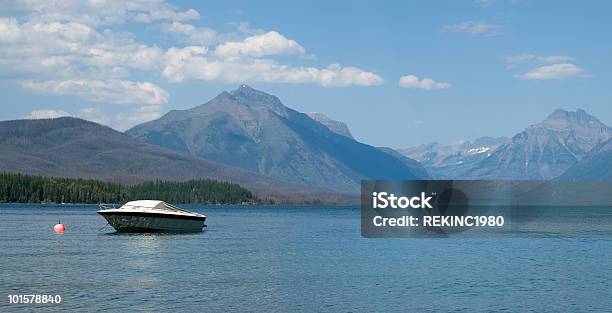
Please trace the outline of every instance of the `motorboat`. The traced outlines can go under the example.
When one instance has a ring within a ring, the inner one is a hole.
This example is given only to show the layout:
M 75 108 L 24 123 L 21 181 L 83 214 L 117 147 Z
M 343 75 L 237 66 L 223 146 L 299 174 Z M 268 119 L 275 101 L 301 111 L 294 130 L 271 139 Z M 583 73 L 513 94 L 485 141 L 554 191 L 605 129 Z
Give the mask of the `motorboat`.
M 131 201 L 118 208 L 110 207 L 106 205 L 100 205 L 100 210 L 96 212 L 103 216 L 114 229 L 118 232 L 199 232 L 203 229 L 206 216 L 201 214 L 184 210 L 163 201 L 155 200 L 140 200 L 136 201 Z

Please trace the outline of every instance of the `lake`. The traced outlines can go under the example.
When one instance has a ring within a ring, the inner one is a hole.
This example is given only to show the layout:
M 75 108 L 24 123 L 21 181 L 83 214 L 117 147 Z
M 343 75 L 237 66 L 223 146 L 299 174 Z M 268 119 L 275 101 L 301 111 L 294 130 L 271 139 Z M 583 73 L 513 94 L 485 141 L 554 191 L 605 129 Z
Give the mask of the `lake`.
M 226 312 L 237 311 L 260 312 L 363 312 L 384 311 L 407 312 L 612 312 L 612 237 L 597 232 L 592 235 L 570 236 L 487 238 L 397 238 L 369 239 L 360 237 L 360 207 L 260 206 L 182 206 L 208 215 L 206 231 L 196 234 L 115 234 L 103 218 L 95 213 L 97 206 L 0 205 L 0 312 L 100 311 L 113 312 L 129 308 L 129 312 Z M 63 300 L 61 305 L 9 304 L 7 294 L 60 294 Z M 61 218 L 68 230 L 63 234 L 53 234 L 52 227 Z

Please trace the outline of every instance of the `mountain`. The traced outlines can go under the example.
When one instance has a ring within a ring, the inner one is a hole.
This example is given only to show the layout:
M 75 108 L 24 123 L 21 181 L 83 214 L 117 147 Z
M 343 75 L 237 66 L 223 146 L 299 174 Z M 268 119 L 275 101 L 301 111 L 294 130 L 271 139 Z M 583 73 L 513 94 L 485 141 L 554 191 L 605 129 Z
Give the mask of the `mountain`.
M 316 112 L 311 112 L 306 114 L 314 120 L 322 124 L 332 131 L 338 134 L 349 138 L 354 140 L 354 138 L 350 132 L 348 127 L 345 123 L 331 119 L 323 114 Z
M 93 178 L 125 183 L 133 183 L 158 179 L 179 181 L 198 178 L 222 180 L 237 183 L 249 189 L 259 196 L 284 201 L 301 201 L 318 199 L 327 202 L 343 202 L 355 200 L 347 195 L 329 192 L 307 187 L 288 184 L 259 174 L 209 161 L 149 144 L 107 127 L 91 122 L 75 118 L 65 117 L 55 119 L 0 121 L 0 172 L 15 172 L 36 175 L 78 178 Z
M 585 157 L 566 171 L 560 178 L 563 180 L 575 180 L 579 181 L 583 180 L 606 181 L 612 180 L 612 139 L 610 139 L 605 142 L 592 149 Z
M 450 145 L 443 145 L 438 143 L 426 144 L 415 147 L 399 150 L 400 153 L 421 163 L 427 170 L 429 174 L 438 179 L 450 179 L 461 178 L 464 173 L 489 156 L 496 149 L 503 144 L 511 140 L 505 137 L 480 137 L 472 142 L 468 141 Z
M 406 156 L 395 150 L 391 148 L 385 147 L 378 147 L 378 149 L 399 159 L 407 166 L 412 168 L 415 170 L 415 174 L 422 179 L 427 179 L 431 178 L 426 169 L 417 161 Z
M 157 120 L 145 123 L 128 130 L 127 134 L 150 143 L 178 151 L 192 154 L 202 158 L 264 174 L 282 180 L 303 185 L 320 187 L 334 190 L 355 192 L 359 190 L 360 179 L 408 179 L 421 178 L 420 173 L 424 172 L 420 165 L 409 166 L 403 161 L 376 148 L 356 141 L 343 135 L 339 135 L 323 124 L 301 113 L 284 106 L 277 97 L 243 85 L 231 92 L 223 92 L 208 102 L 192 109 L 172 111 Z
M 471 169 L 463 174 L 463 178 L 468 179 L 526 179 L 533 180 L 554 178 L 562 174 L 584 157 L 592 149 L 612 136 L 612 129 L 601 122 L 583 110 L 572 112 L 561 110 L 556 110 L 543 122 L 533 125 L 514 136 L 510 142 L 504 144 L 495 150 L 490 156 L 479 162 Z

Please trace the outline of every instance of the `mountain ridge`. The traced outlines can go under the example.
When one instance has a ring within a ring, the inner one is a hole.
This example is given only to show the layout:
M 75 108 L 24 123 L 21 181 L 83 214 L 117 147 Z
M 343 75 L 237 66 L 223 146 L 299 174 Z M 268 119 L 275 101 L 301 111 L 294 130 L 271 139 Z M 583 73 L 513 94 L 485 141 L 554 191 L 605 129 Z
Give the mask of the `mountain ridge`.
M 568 111 L 561 109 L 556 109 L 541 122 L 528 126 L 522 131 L 516 134 L 512 138 L 500 137 L 481 137 L 471 142 L 465 142 L 452 145 L 443 145 L 436 143 L 398 150 L 403 154 L 408 156 L 422 163 L 433 177 L 440 179 L 526 179 L 532 180 L 549 179 L 557 177 L 565 173 L 568 169 L 582 160 L 591 150 L 612 137 L 612 129 L 584 110 Z
M 440 179 L 461 179 L 463 173 L 490 155 L 497 148 L 511 139 L 504 137 L 485 137 L 478 138 L 473 141 L 468 141 L 447 145 L 443 145 L 435 142 L 430 144 L 425 144 L 415 147 L 397 150 L 402 154 L 409 157 L 421 163 L 433 177 Z
M 146 143 L 105 126 L 73 117 L 63 117 L 54 119 L 0 121 L 0 171 L 45 176 L 76 178 L 92 178 L 131 184 L 151 180 L 182 181 L 192 179 L 212 179 L 237 183 L 255 193 L 260 197 L 289 202 L 301 202 L 316 199 L 326 202 L 356 202 L 356 196 L 331 192 L 310 187 L 289 184 L 256 173 L 206 160 Z
M 338 134 L 346 137 L 351 139 L 355 139 L 351 133 L 348 127 L 345 123 L 335 120 L 334 120 L 319 112 L 310 112 L 306 114 L 314 120 L 322 124 L 328 128 L 332 131 Z
M 592 149 L 584 158 L 575 164 L 558 178 L 562 180 L 583 181 L 589 180 L 596 181 L 608 181 L 612 180 L 612 138 L 611 138 Z
M 575 111 L 568 111 L 557 109 L 548 116 L 544 121 L 530 126 L 523 131 L 513 136 L 511 142 L 505 144 L 496 149 L 492 154 L 465 173 L 465 179 L 551 179 L 559 176 L 583 158 L 591 149 L 612 137 L 612 129 L 582 109 Z
M 323 124 L 304 114 L 283 105 L 277 97 L 243 85 L 234 91 L 221 93 L 206 103 L 190 109 L 167 114 L 156 120 L 138 125 L 125 133 L 150 143 L 172 149 L 190 153 L 199 157 L 238 167 L 293 183 L 320 187 L 339 191 L 358 192 L 360 180 L 373 178 L 386 179 L 406 179 L 423 178 L 419 174 L 425 171 L 416 163 L 414 168 L 404 161 L 373 147 L 336 133 Z

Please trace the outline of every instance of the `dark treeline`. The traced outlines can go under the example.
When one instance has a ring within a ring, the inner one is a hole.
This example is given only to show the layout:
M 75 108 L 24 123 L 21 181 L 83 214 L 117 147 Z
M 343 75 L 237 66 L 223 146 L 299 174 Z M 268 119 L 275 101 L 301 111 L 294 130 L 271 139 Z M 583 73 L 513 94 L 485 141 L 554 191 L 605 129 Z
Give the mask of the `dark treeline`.
M 233 204 L 253 201 L 253 194 L 248 190 L 236 184 L 209 180 L 192 180 L 190 181 L 182 182 L 160 181 L 148 182 L 128 187 L 128 195 L 133 199 L 157 199 L 172 203 L 229 203 Z
M 243 203 L 253 203 L 256 199 L 250 191 L 236 184 L 211 180 L 194 180 L 183 182 L 157 181 L 133 185 L 124 185 L 96 180 L 46 177 L 9 173 L 0 173 L 0 202 L 19 203 L 122 203 L 133 200 L 146 199 L 160 200 L 172 203 L 236 204 Z

